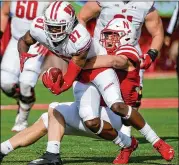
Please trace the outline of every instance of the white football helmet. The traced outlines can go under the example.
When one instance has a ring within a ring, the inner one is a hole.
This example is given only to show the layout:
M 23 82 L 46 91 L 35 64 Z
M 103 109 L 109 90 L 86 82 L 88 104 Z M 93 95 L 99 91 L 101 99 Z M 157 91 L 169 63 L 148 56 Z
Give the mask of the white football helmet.
M 52 2 L 45 11 L 44 15 L 45 19 L 44 24 L 44 29 L 48 38 L 49 38 L 54 42 L 59 42 L 63 40 L 68 34 L 70 34 L 73 29 L 74 24 L 76 20 L 75 11 L 71 4 L 69 2 L 61 1 L 54 1 L 56 2 Z
M 114 18 L 114 19 L 110 21 L 107 25 L 101 32 L 100 41 L 105 48 L 109 51 L 114 51 L 120 47 L 120 46 L 125 45 L 135 45 L 137 41 L 136 30 L 135 28 L 130 21 L 127 20 L 122 18 Z

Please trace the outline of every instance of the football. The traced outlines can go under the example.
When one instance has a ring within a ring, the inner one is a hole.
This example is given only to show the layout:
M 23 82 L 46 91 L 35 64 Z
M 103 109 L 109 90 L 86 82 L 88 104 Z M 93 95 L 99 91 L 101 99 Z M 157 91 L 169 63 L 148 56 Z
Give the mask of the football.
M 60 75 L 61 79 L 60 77 L 61 81 L 61 84 L 60 82 L 61 86 L 63 82 L 63 76 L 62 72 L 59 68 L 53 67 L 48 70 L 49 71 L 49 75 L 51 79 L 54 83 L 56 82 L 59 75 Z

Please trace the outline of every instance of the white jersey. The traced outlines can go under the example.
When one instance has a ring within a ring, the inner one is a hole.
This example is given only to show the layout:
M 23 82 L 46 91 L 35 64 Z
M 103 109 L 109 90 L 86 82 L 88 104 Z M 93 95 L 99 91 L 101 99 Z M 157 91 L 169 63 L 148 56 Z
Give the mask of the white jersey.
M 73 55 L 81 53 L 89 49 L 91 43 L 91 39 L 90 35 L 86 29 L 82 24 L 77 24 L 74 28 L 70 35 L 66 37 L 66 39 L 59 44 L 58 45 L 54 45 L 54 43 L 49 39 L 45 33 L 43 26 L 44 21 L 44 17 L 43 16 L 35 18 L 31 25 L 30 32 L 31 35 L 34 39 L 48 48 L 58 56 L 65 60 L 70 60 Z
M 87 128 L 84 123 L 80 117 L 78 112 L 79 110 L 76 102 L 70 102 L 62 103 L 54 102 L 50 104 L 49 107 L 57 110 L 64 118 L 66 124 L 65 131 L 65 135 L 70 135 L 85 136 L 90 137 L 99 138 L 99 137 Z M 99 117 L 103 120 L 109 123 L 118 131 L 120 131 L 122 124 L 121 117 L 113 113 L 109 108 L 105 107 L 98 107 L 99 109 Z M 43 121 L 46 128 L 48 129 L 48 113 L 44 113 L 41 117 L 41 118 Z
M 33 1 L 12 1 L 10 7 L 10 12 L 12 17 L 11 26 L 11 33 L 13 37 L 17 40 L 21 37 L 30 29 L 30 25 L 32 22 L 32 20 L 38 16 L 42 15 L 45 8 L 48 6 L 50 2 L 42 2 L 35 0 Z
M 107 25 L 110 20 L 111 20 L 115 17 L 121 18 L 125 18 L 132 22 L 132 23 L 135 27 L 137 31 L 137 39 L 139 40 L 141 33 L 141 29 L 144 22 L 145 18 L 148 13 L 154 9 L 154 7 L 153 9 L 154 2 L 139 2 L 131 1 L 127 3 L 120 1 L 122 2 L 105 2 L 97 1 L 97 2 L 101 8 L 101 11 L 99 17 L 97 18 L 97 22 L 94 33 L 94 37 L 95 37 L 99 39 L 100 37 L 101 30 Z

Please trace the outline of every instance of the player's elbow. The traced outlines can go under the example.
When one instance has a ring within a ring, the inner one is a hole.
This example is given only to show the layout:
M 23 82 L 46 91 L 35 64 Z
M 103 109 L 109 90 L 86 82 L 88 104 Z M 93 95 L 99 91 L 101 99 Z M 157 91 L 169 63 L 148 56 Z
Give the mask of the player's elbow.
M 120 58 L 120 60 L 117 58 L 116 58 L 112 61 L 113 65 L 113 68 L 118 69 L 126 69 L 128 67 L 128 63 L 126 59 L 124 59 Z

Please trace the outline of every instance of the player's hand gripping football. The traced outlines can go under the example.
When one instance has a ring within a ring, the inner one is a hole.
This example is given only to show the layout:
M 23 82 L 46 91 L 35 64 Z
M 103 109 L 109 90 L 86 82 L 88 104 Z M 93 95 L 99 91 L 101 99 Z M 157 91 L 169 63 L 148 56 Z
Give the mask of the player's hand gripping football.
M 53 94 L 58 95 L 62 92 L 61 87 L 63 83 L 63 76 L 61 70 L 58 68 L 51 67 L 51 68 L 48 69 L 48 70 L 43 73 L 42 77 L 42 81 L 45 87 L 49 89 Z

